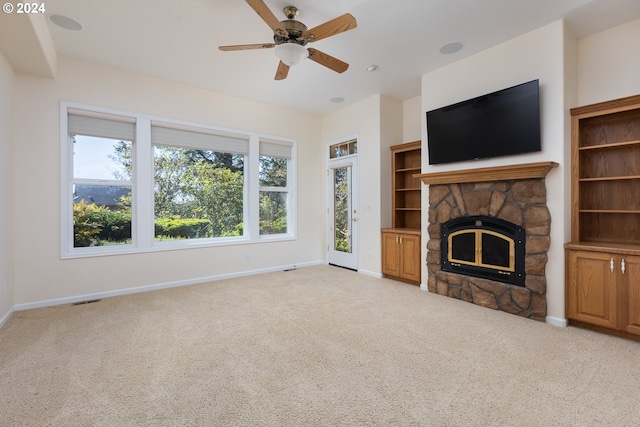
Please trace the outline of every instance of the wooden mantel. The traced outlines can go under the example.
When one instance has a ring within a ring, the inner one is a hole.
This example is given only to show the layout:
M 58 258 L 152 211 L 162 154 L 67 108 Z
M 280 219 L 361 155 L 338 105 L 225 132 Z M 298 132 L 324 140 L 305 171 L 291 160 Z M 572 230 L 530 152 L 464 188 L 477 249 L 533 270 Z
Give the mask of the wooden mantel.
M 520 179 L 544 178 L 551 169 L 558 166 L 558 163 L 549 161 L 547 162 L 542 162 L 481 168 L 419 174 L 412 175 L 426 184 L 446 184 L 493 181 Z

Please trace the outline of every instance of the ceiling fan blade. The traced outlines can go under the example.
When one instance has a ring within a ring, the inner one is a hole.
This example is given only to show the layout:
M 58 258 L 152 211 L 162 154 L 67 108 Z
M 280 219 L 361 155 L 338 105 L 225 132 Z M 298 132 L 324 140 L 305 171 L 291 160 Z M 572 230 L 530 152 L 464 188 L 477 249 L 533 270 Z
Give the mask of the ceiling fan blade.
M 276 46 L 275 43 L 264 43 L 260 44 L 251 44 L 239 45 L 223 46 L 219 46 L 219 49 L 223 51 L 247 50 L 254 49 L 272 48 Z
M 289 32 L 284 28 L 280 22 L 270 10 L 262 0 L 245 0 L 254 10 L 269 26 L 275 32 L 282 36 L 287 37 Z
M 344 73 L 348 68 L 350 65 L 336 58 L 317 50 L 318 49 L 308 48 L 309 54 L 308 58 L 314 61 L 319 64 L 339 73 Z
M 275 76 L 275 80 L 282 80 L 286 78 L 288 74 L 290 67 L 281 61 L 280 62 Z
M 357 24 L 356 20 L 352 15 L 347 13 L 304 32 L 301 36 L 310 42 L 316 41 L 356 28 Z

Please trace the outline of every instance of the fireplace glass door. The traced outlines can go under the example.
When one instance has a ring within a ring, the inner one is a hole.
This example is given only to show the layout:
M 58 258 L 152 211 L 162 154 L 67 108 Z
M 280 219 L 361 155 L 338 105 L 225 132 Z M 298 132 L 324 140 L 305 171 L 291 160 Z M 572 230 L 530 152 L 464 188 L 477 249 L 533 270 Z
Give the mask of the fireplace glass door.
M 449 235 L 449 240 L 448 245 L 449 251 L 448 258 L 450 262 L 455 263 L 484 267 L 513 272 L 515 269 L 515 246 L 513 240 L 495 232 L 488 230 L 462 230 Z
M 470 216 L 450 220 L 442 225 L 441 246 L 441 269 L 448 272 L 468 275 L 523 286 L 525 277 L 524 270 L 525 244 L 526 236 L 523 228 L 517 225 L 498 218 L 485 216 Z

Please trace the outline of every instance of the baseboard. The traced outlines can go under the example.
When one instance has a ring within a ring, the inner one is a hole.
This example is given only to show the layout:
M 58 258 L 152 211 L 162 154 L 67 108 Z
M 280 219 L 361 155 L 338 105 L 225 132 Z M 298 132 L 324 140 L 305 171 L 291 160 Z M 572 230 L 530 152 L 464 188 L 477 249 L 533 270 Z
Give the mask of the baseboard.
M 551 316 L 547 316 L 545 319 L 545 322 L 554 326 L 563 327 L 567 327 L 568 325 L 568 319 L 564 318 L 559 318 Z
M 80 302 L 85 301 L 125 295 L 164 289 L 168 288 L 192 285 L 202 283 L 240 277 L 299 268 L 317 265 L 324 264 L 324 261 L 314 261 L 305 263 L 284 265 L 273 267 L 218 275 L 164 283 L 97 293 L 88 294 L 21 304 L 16 304 L 6 318 L 14 311 L 19 311 Z
M 15 310 L 15 306 L 11 308 L 5 316 L 0 319 L 0 328 L 2 328 L 6 322 L 7 322 L 14 312 Z
M 364 274 L 364 275 L 380 279 L 383 277 L 382 274 L 373 272 L 367 270 L 361 269 L 360 270 L 359 268 L 358 273 Z

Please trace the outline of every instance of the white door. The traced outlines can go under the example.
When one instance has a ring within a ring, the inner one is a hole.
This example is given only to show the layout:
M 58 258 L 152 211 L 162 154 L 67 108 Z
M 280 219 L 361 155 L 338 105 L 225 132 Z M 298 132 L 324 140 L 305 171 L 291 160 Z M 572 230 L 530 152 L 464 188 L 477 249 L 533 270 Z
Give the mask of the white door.
M 358 269 L 358 255 L 357 251 L 358 241 L 358 228 L 357 161 L 356 156 L 348 159 L 333 160 L 328 162 L 329 172 L 328 192 L 329 196 L 327 214 L 328 212 L 327 224 L 328 234 L 327 238 L 328 246 L 328 262 L 331 264 L 356 270 Z

